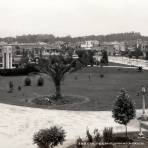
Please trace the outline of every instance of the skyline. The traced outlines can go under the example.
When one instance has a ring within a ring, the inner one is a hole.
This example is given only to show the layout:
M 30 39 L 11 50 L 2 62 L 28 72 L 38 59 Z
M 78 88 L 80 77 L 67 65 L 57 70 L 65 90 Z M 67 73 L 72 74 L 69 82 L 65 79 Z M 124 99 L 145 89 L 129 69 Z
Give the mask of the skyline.
M 148 15 L 148 1 L 144 0 L 140 1 L 141 0 L 53 0 L 12 0 L 14 1 L 6 0 L 0 0 L 0 16 L 1 20 L 0 31 L 0 37 L 6 37 L 11 36 L 13 37 L 26 34 L 52 34 L 56 36 L 65 36 L 70 35 L 73 37 L 79 36 L 96 35 L 104 35 L 113 33 L 132 32 L 132 31 L 139 32 L 144 36 L 148 36 L 148 29 L 145 27 L 148 26 L 148 19 L 146 19 Z

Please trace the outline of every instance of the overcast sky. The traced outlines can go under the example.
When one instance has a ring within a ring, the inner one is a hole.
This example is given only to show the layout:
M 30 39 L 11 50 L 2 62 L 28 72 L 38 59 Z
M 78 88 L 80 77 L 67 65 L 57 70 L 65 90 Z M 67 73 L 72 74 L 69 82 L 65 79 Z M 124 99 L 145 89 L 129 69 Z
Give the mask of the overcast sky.
M 68 35 L 75 36 L 89 35 L 94 34 L 96 35 L 101 34 L 105 34 L 123 32 L 129 32 L 133 31 L 140 32 L 144 35 L 148 35 L 148 0 L 0 0 L 0 37 L 21 35 L 24 34 L 53 34 L 56 36 L 64 36 Z

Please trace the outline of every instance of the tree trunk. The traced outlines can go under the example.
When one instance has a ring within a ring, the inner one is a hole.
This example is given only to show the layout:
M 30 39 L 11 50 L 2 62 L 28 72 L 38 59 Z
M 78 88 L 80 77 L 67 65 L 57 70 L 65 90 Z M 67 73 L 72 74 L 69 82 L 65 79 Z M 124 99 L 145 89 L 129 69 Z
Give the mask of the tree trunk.
M 39 144 L 38 147 L 41 148 L 49 148 L 49 145 L 47 144 Z
M 55 87 L 56 87 L 56 93 L 55 91 L 56 99 L 59 99 L 61 96 L 61 87 L 60 82 L 57 86 L 57 83 Z

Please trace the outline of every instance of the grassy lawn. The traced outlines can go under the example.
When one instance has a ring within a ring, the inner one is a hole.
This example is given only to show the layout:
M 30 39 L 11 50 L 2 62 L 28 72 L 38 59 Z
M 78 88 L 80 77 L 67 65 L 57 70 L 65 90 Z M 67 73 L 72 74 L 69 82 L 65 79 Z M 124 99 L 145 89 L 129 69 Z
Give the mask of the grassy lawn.
M 59 109 L 78 110 L 97 110 L 95 111 L 104 110 L 111 110 L 113 101 L 116 97 L 121 88 L 127 89 L 130 96 L 130 98 L 134 99 L 136 103 L 136 108 L 141 108 L 142 104 L 142 96 L 137 96 L 137 92 L 141 90 L 141 85 L 145 85 L 148 89 L 148 71 L 138 72 L 134 69 L 129 69 L 109 68 L 105 68 L 101 69 L 97 67 L 89 67 L 75 73 L 65 75 L 65 79 L 62 83 L 62 91 L 64 95 L 72 95 L 85 96 L 89 98 L 89 101 L 82 104 L 68 105 L 57 107 L 55 107 Z M 0 102 L 11 104 L 30 106 L 35 106 L 28 103 L 25 101 L 44 95 L 50 95 L 54 93 L 54 88 L 52 80 L 46 76 L 44 76 L 45 83 L 43 87 L 37 87 L 36 82 L 37 84 L 37 75 L 33 75 L 35 76 L 30 76 L 32 80 L 32 86 L 24 86 L 23 82 L 25 77 L 24 76 L 14 77 L 0 77 Z M 8 93 L 8 87 L 10 79 L 14 84 L 14 89 L 13 93 Z M 148 106 L 148 92 L 146 95 L 146 109 Z M 20 84 L 22 88 L 21 92 L 17 89 Z M 100 79 L 100 73 L 104 73 L 104 77 Z M 90 80 L 88 79 L 90 74 Z

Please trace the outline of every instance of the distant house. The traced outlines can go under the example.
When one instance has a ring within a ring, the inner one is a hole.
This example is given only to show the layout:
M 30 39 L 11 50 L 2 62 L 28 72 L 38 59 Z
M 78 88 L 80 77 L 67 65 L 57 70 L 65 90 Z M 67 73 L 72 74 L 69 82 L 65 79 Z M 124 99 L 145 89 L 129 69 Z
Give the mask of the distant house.
M 115 51 L 115 49 L 113 45 L 114 44 L 112 44 L 109 42 L 102 42 L 100 45 L 100 50 L 103 51 L 101 50 L 106 50 L 109 56 L 110 55 L 114 55 Z
M 82 48 L 86 50 L 89 50 L 94 49 L 96 49 L 94 48 L 99 46 L 99 41 L 95 40 L 88 40 L 90 41 L 86 41 L 80 45 L 81 47 Z

